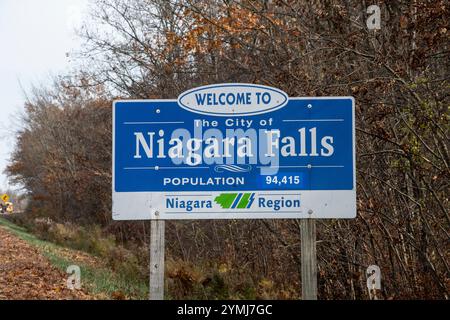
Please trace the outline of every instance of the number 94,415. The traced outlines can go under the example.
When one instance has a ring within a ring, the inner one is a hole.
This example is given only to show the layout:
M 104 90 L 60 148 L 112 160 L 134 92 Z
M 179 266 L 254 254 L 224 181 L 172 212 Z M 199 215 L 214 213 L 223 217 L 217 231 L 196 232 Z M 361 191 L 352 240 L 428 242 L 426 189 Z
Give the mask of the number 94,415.
M 266 176 L 265 180 L 266 184 L 270 185 L 274 184 L 279 185 L 296 185 L 300 184 L 300 177 L 296 175 L 287 175 L 279 176 L 275 175 L 273 176 Z

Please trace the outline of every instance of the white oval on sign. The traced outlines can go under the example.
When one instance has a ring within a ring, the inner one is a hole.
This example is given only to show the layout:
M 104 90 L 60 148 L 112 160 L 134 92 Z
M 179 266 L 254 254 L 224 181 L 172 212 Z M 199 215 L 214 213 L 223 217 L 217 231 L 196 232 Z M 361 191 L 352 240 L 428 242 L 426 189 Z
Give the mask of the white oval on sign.
M 178 98 L 178 104 L 183 108 L 189 111 L 207 115 L 220 116 L 247 116 L 270 112 L 281 108 L 287 104 L 288 100 L 288 95 L 284 92 L 278 89 L 267 86 L 261 85 L 238 83 L 232 83 L 228 84 L 218 84 L 203 86 L 189 90 L 181 94 Z

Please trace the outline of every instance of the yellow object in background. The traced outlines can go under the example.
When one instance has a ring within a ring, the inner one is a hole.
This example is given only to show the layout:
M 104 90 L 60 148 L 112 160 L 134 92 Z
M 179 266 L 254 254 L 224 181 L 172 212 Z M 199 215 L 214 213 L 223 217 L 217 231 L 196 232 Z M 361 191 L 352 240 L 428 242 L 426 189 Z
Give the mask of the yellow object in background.
M 3 194 L 1 197 L 1 198 L 5 203 L 9 201 L 9 196 L 7 194 Z
M 13 211 L 13 204 L 11 202 L 7 202 L 5 203 L 6 205 L 6 212 L 8 213 L 12 213 Z

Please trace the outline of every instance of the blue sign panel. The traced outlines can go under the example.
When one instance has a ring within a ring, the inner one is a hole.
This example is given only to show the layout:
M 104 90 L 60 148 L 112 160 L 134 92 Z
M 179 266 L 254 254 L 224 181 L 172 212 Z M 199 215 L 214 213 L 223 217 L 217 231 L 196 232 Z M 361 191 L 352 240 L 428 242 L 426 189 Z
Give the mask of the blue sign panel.
M 113 137 L 113 212 L 116 207 L 116 219 L 134 219 L 129 214 L 131 204 L 124 205 L 123 200 L 142 204 L 141 211 L 151 210 L 148 218 L 156 218 L 155 213 L 160 214 L 160 218 L 197 218 L 196 213 L 200 213 L 202 218 L 247 218 L 270 217 L 269 212 L 277 211 L 267 206 L 268 201 L 298 201 L 298 206 L 276 217 L 307 217 L 304 205 L 312 201 L 316 204 L 308 206 L 308 211 L 322 199 L 321 207 L 326 207 L 339 197 L 350 196 L 349 200 L 340 205 L 334 205 L 337 211 L 347 211 L 343 213 L 328 213 L 314 217 L 354 217 L 355 179 L 354 120 L 354 99 L 350 97 L 290 98 L 280 90 L 264 86 L 245 84 L 222 84 L 202 87 L 185 92 L 176 100 L 141 100 L 119 101 L 114 102 Z M 212 202 L 197 205 L 190 210 L 175 202 L 197 200 L 201 197 Z M 261 198 L 266 193 L 270 199 Z

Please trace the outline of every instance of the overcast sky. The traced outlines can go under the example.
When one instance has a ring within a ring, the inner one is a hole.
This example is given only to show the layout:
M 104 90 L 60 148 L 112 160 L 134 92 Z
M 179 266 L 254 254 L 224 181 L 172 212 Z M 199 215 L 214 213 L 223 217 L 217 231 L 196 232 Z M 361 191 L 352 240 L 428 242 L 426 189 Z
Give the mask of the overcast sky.
M 21 88 L 27 90 L 33 85 L 49 84 L 50 76 L 62 73 L 70 67 L 70 61 L 66 54 L 78 50 L 80 42 L 75 33 L 75 29 L 79 27 L 86 12 L 87 0 L 0 0 L 0 153 L 0 190 L 8 187 L 6 178 L 3 173 L 13 148 L 14 140 L 13 130 L 15 129 L 11 121 L 19 113 L 23 111 L 24 95 Z

